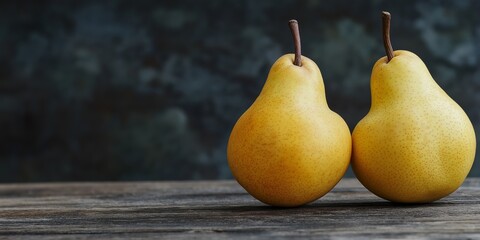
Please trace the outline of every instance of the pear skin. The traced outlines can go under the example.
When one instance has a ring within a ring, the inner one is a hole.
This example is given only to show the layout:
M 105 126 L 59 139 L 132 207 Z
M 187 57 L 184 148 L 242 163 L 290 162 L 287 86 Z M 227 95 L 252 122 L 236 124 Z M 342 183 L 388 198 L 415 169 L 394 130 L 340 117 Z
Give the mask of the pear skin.
M 476 143 L 474 129 L 468 117 L 461 107 L 447 95 L 443 89 L 435 82 L 422 60 L 416 55 L 407 51 L 394 51 L 391 59 L 384 57 L 378 60 L 373 68 L 371 78 L 371 95 L 372 99 L 370 111 L 356 126 L 352 135 L 353 144 L 352 157 L 352 167 L 357 178 L 370 191 L 380 197 L 394 202 L 405 203 L 426 203 L 435 201 L 451 194 L 463 183 L 471 168 L 475 157 Z
M 464 181 L 472 166 L 475 155 L 476 141 L 473 127 L 469 119 L 461 107 L 448 96 L 434 81 L 424 63 L 413 53 L 406 51 L 395 51 L 395 56 L 388 64 L 385 57 L 378 60 L 373 69 L 371 81 L 372 105 L 368 114 L 358 123 L 353 132 L 353 144 L 352 167 L 359 181 L 368 189 L 375 194 L 390 201 L 406 203 L 422 203 L 435 201 L 448 195 L 456 190 Z
M 340 180 L 345 173 L 349 164 L 351 155 L 351 135 L 348 127 L 341 117 L 329 109 L 326 101 L 324 85 L 320 71 L 315 63 L 306 57 L 302 57 L 302 67 L 294 65 L 294 54 L 288 54 L 279 58 L 273 65 L 261 93 L 252 105 L 239 119 L 233 129 L 228 143 L 227 154 L 229 166 L 235 178 L 252 196 L 269 205 L 287 207 L 299 206 L 314 201 L 329 192 Z

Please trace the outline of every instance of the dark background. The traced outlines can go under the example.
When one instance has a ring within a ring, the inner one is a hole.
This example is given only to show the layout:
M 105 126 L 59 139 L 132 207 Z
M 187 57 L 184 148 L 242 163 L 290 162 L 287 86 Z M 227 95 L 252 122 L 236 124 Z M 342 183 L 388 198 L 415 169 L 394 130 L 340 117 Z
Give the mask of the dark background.
M 381 9 L 392 12 L 392 40 L 394 49 L 407 49 L 419 55 L 427 65 L 436 81 L 465 109 L 477 131 L 480 126 L 480 95 L 476 94 L 480 88 L 480 1 L 350 1 L 346 0 L 324 1 L 261 1 L 255 0 L 189 1 L 0 1 L 0 182 L 41 181 L 204 179 L 231 178 L 226 159 L 226 144 L 231 129 L 237 118 L 248 108 L 260 91 L 271 65 L 278 57 L 293 50 L 291 35 L 286 22 L 293 17 L 299 20 L 304 54 L 315 61 L 323 73 L 330 107 L 345 118 L 351 129 L 368 111 L 370 102 L 369 81 L 371 69 L 375 61 L 384 55 L 381 37 Z M 470 176 L 480 176 L 477 163 Z

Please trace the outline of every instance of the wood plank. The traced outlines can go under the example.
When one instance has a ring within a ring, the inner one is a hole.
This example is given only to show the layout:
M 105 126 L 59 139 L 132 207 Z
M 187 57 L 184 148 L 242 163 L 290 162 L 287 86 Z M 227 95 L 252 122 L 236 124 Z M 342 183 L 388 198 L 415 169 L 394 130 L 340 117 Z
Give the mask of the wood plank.
M 256 239 L 265 237 L 286 238 L 298 237 L 317 238 L 370 238 L 374 237 L 389 238 L 480 238 L 480 179 L 468 179 L 458 191 L 443 200 L 431 204 L 413 205 L 400 205 L 387 202 L 371 194 L 354 179 L 343 179 L 333 191 L 317 201 L 304 207 L 290 209 L 269 207 L 255 200 L 233 181 L 169 182 L 84 183 L 0 184 L 0 238 L 22 239 L 65 239 L 108 238 L 123 239 L 150 238 L 172 238 L 179 239 L 188 238 L 215 239 L 239 237 Z

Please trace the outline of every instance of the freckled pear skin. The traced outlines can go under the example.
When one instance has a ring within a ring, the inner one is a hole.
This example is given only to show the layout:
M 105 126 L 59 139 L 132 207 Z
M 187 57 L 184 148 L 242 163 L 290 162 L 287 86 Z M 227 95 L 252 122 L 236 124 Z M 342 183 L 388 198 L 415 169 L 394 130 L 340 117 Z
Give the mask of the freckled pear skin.
M 407 51 L 395 51 L 392 59 L 388 63 L 386 56 L 377 61 L 373 68 L 371 79 L 372 104 L 369 113 L 358 123 L 353 132 L 352 168 L 360 182 L 369 190 L 380 197 L 394 202 L 407 203 L 428 203 L 442 198 L 453 192 L 462 184 L 470 170 L 474 161 L 476 144 L 474 129 L 468 117 L 459 105 L 450 98 L 433 79 L 423 61 L 416 55 Z
M 252 196 L 269 205 L 288 207 L 299 206 L 315 200 L 329 192 L 339 181 L 345 173 L 349 164 L 351 155 L 351 135 L 348 127 L 341 117 L 329 109 L 325 97 L 323 80 L 320 71 L 315 63 L 311 60 L 302 56 L 302 67 L 293 66 L 294 54 L 287 54 L 278 59 L 271 68 L 268 78 L 260 94 L 253 104 L 239 119 L 233 129 L 228 144 L 227 155 L 230 168 L 235 178 Z
M 468 117 L 460 106 L 449 97 L 434 80 L 422 60 L 416 55 L 407 51 L 393 51 L 390 39 L 390 13 L 382 11 L 384 45 L 387 56 L 379 59 L 373 67 L 371 79 L 371 93 L 372 101 L 370 111 L 356 126 L 352 135 L 353 146 L 352 159 L 352 167 L 358 179 L 365 187 L 378 196 L 394 202 L 407 203 L 427 203 L 443 198 L 456 190 L 463 182 L 471 168 L 475 157 L 476 140 L 473 127 Z

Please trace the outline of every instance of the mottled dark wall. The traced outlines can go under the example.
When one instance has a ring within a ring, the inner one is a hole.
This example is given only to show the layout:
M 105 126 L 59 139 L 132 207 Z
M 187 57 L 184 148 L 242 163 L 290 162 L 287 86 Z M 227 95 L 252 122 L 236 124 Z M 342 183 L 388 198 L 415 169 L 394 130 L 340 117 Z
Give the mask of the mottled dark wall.
M 121 180 L 150 179 L 210 179 L 231 177 L 226 162 L 225 149 L 229 133 L 234 123 L 260 92 L 271 64 L 282 54 L 293 51 L 292 41 L 287 22 L 291 17 L 299 19 L 304 54 L 316 61 L 323 73 L 330 107 L 345 118 L 351 128 L 367 113 L 370 104 L 369 79 L 373 63 L 384 55 L 380 31 L 380 10 L 388 10 L 393 14 L 392 35 L 394 48 L 411 50 L 419 55 L 426 63 L 437 82 L 464 108 L 479 131 L 480 124 L 480 69 L 480 1 L 474 1 L 323 1 L 213 1 L 0 1 L 0 181 Z M 471 175 L 480 175 L 477 165 Z

